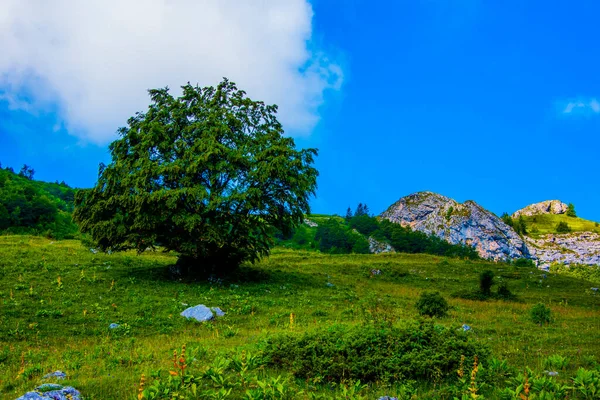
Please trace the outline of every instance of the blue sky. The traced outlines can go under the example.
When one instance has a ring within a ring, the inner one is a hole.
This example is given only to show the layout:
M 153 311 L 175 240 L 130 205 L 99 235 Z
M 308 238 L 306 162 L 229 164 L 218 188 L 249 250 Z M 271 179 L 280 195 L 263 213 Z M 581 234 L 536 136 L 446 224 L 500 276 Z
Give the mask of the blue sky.
M 136 62 L 154 62 L 158 54 L 153 47 L 129 61 L 124 54 L 128 46 L 147 42 L 158 26 L 169 27 L 166 13 L 155 10 L 156 25 L 137 28 L 139 39 L 128 31 L 104 32 L 98 22 L 98 10 L 89 13 L 90 23 L 71 24 L 69 11 L 53 10 L 32 17 L 25 1 L 9 0 L 8 18 L 0 20 L 0 52 L 11 55 L 0 62 L 0 162 L 17 168 L 25 163 L 34 166 L 38 180 L 63 180 L 76 187 L 89 187 L 96 182 L 98 163 L 108 161 L 107 145 L 126 117 L 148 105 L 143 88 L 182 84 L 188 81 L 215 85 L 221 76 L 227 76 L 254 97 L 281 104 L 281 121 L 300 147 L 318 147 L 319 190 L 312 204 L 314 213 L 344 213 L 346 208 L 363 201 L 377 214 L 403 195 L 427 189 L 462 201 L 472 199 L 497 214 L 550 198 L 574 203 L 580 216 L 600 222 L 600 137 L 600 79 L 597 72 L 600 62 L 599 19 L 600 3 L 593 1 L 508 1 L 502 2 L 425 0 L 376 3 L 359 0 L 306 2 L 294 0 L 284 10 L 266 0 L 261 7 L 250 7 L 237 18 L 218 5 L 201 13 L 228 16 L 219 28 L 249 35 L 228 35 L 217 47 L 210 44 L 219 39 L 195 31 L 197 55 L 188 43 L 180 48 L 165 40 L 164 47 L 173 52 L 171 60 L 158 60 L 156 69 L 149 72 Z M 101 32 L 107 40 L 94 49 L 95 43 L 69 43 L 69 37 L 97 37 Z M 35 36 L 35 22 L 47 27 L 42 36 Z M 82 49 L 93 48 L 94 53 L 86 56 Z M 119 2 L 105 1 L 107 9 Z M 182 3 L 179 13 L 190 13 Z

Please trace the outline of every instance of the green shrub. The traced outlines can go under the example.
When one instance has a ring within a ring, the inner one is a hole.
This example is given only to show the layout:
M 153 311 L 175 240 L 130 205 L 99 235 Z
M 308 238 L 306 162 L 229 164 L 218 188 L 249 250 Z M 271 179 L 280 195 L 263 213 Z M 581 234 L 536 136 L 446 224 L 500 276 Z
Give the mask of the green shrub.
M 487 347 L 476 342 L 460 329 L 448 328 L 428 322 L 423 322 L 419 324 L 413 323 L 402 328 L 370 325 L 353 327 L 336 325 L 299 336 L 288 334 L 271 338 L 263 343 L 263 358 L 271 365 L 290 371 L 298 378 L 307 379 L 319 378 L 331 381 L 358 380 L 362 382 L 393 381 L 411 379 L 430 380 L 442 376 L 451 378 L 459 366 L 462 355 L 466 356 L 470 364 L 476 354 L 481 359 L 486 359 L 489 354 Z
M 551 313 L 551 309 L 542 303 L 538 303 L 532 307 L 530 313 L 530 317 L 533 322 L 540 325 L 552 323 Z
M 534 262 L 530 259 L 524 258 L 519 258 L 514 261 L 513 264 L 518 267 L 535 267 L 535 266 Z
M 491 293 L 491 286 L 493 285 L 494 273 L 489 270 L 488 270 L 481 272 L 479 281 L 480 283 L 480 290 L 484 295 L 489 296 Z
M 559 233 L 566 233 L 571 232 L 571 228 L 570 227 L 566 222 L 562 221 L 558 223 L 556 227 L 556 232 Z
M 515 298 L 515 296 L 510 290 L 507 283 L 503 282 L 498 285 L 497 292 L 497 297 L 503 299 L 509 300 Z
M 567 367 L 569 363 L 569 358 L 563 356 L 557 355 L 550 355 L 544 362 L 544 368 L 555 370 L 565 370 Z
M 420 315 L 426 315 L 432 317 L 443 317 L 447 315 L 447 311 L 449 310 L 449 306 L 447 302 L 441 295 L 439 292 L 423 292 L 420 297 L 416 304 L 416 307 Z

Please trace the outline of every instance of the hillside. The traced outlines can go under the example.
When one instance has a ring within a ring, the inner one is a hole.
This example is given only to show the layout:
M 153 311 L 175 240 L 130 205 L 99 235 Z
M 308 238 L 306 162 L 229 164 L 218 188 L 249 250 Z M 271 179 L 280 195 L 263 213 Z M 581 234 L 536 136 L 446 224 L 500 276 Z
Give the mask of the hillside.
M 259 361 L 270 339 L 280 337 L 292 340 L 325 331 L 327 339 L 343 328 L 359 327 L 358 332 L 371 332 L 370 327 L 379 327 L 377 332 L 387 332 L 383 326 L 410 327 L 413 337 L 406 340 L 428 350 L 428 335 L 454 335 L 455 339 L 439 342 L 448 345 L 464 339 L 490 349 L 491 354 L 479 353 L 480 370 L 475 377 L 480 396 L 498 399 L 528 381 L 533 395 L 542 389 L 563 393 L 552 398 L 585 399 L 580 389 L 559 389 L 570 385 L 580 366 L 593 379 L 600 352 L 598 337 L 600 301 L 589 281 L 499 263 L 442 258 L 438 256 L 399 254 L 363 255 L 329 255 L 313 252 L 276 249 L 272 256 L 251 267 L 244 267 L 236 277 L 195 282 L 171 281 L 167 268 L 177 260 L 174 255 L 150 252 L 138 256 L 134 253 L 96 254 L 76 241 L 51 241 L 43 238 L 23 236 L 0 236 L 0 366 L 0 398 L 14 399 L 42 382 L 42 376 L 57 369 L 67 373 L 65 384 L 73 385 L 88 399 L 135 399 L 142 374 L 146 376 L 146 388 L 168 381 L 169 370 L 173 370 L 173 352 L 187 344 L 187 376 L 194 377 L 199 393 L 185 398 L 201 398 L 200 393 L 221 391 L 221 399 L 248 399 L 242 394 L 263 385 L 269 389 L 281 384 L 287 394 L 263 398 L 300 399 L 374 399 L 386 395 L 408 398 L 458 398 L 468 389 L 473 361 L 464 348 L 442 354 L 409 352 L 400 364 L 416 371 L 431 362 L 454 360 L 449 370 L 430 369 L 423 377 L 359 384 L 356 394 L 349 395 L 355 381 L 337 384 L 320 374 L 309 379 L 295 379 L 298 369 L 279 367 Z M 477 290 L 479 273 L 491 269 L 496 283 L 506 282 L 519 301 L 475 301 L 451 297 L 457 290 Z M 448 317 L 432 320 L 418 316 L 415 303 L 419 295 L 427 290 L 440 291 L 452 306 Z M 220 307 L 226 315 L 208 323 L 189 322 L 179 315 L 185 308 L 199 304 Z M 530 320 L 530 309 L 540 301 L 550 307 L 553 321 L 541 327 Z M 461 354 L 468 356 L 464 364 L 466 387 L 456 378 Z M 376 361 L 365 358 L 366 346 L 357 366 L 378 365 Z M 307 347 L 333 351 L 321 342 L 308 342 Z M 306 365 L 312 368 L 320 361 L 316 358 Z M 549 376 L 543 371 L 557 371 L 558 376 Z M 524 378 L 525 365 L 533 370 Z M 111 323 L 120 325 L 111 331 Z M 367 335 L 359 340 L 373 340 Z
M 566 223 L 572 232 L 589 232 L 600 233 L 600 223 L 576 217 L 570 217 L 564 214 L 542 214 L 540 215 L 524 216 L 523 218 L 527 224 L 528 230 L 528 235 L 532 237 L 536 237 L 547 234 L 555 234 L 561 232 L 557 232 L 557 227 L 560 222 Z
M 71 237 L 78 232 L 77 226 L 72 222 L 71 215 L 73 210 L 74 190 L 64 183 L 50 183 L 34 180 L 15 173 L 9 168 L 5 169 L 0 168 L 0 232 L 43 234 L 47 236 L 60 238 Z

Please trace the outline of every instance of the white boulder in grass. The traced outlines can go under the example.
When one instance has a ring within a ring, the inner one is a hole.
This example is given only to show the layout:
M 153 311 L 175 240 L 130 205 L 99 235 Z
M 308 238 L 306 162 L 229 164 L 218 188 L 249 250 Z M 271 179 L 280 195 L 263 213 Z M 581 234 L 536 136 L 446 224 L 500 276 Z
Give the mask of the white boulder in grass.
M 185 309 L 180 315 L 186 318 L 190 319 L 194 319 L 200 322 L 208 321 L 213 319 L 215 315 L 218 316 L 223 316 L 226 314 L 218 307 L 214 307 L 210 308 L 203 305 L 199 305 Z

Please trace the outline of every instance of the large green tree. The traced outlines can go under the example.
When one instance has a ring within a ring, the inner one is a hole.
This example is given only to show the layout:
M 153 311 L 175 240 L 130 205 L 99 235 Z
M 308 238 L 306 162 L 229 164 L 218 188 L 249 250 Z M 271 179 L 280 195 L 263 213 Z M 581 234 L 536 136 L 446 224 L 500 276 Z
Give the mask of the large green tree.
M 225 79 L 216 87 L 183 86 L 181 97 L 173 97 L 167 88 L 150 90 L 151 103 L 146 113 L 138 113 L 129 119 L 127 126 L 118 130 L 120 137 L 109 146 L 112 162 L 106 166 L 101 164 L 98 181 L 94 188 L 76 192 L 74 218 L 79 223 L 82 231 L 90 233 L 101 250 L 117 250 L 135 249 L 140 251 L 157 246 L 179 253 L 179 263 L 189 271 L 224 272 L 246 261 L 252 262 L 267 254 L 273 243 L 273 231 L 277 229 L 286 234 L 303 222 L 303 215 L 309 211 L 309 197 L 315 193 L 318 171 L 312 166 L 317 149 L 296 150 L 293 138 L 283 136 L 283 128 L 276 118 L 277 106 L 251 100 L 231 82 Z

